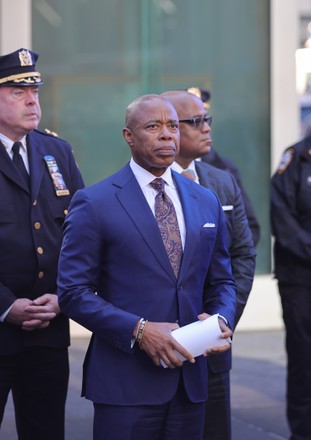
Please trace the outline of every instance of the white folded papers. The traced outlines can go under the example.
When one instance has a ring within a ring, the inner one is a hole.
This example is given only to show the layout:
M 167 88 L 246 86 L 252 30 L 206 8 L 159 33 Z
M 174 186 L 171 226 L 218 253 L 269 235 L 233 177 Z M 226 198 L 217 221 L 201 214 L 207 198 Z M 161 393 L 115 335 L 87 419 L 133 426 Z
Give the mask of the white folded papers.
M 209 347 L 222 346 L 232 342 L 230 338 L 224 339 L 219 336 L 222 334 L 218 321 L 218 313 L 204 320 L 200 320 L 179 328 L 173 331 L 172 332 L 172 336 L 195 357 L 202 355 Z M 176 351 L 176 355 L 182 360 L 186 359 Z M 168 366 L 161 360 L 161 365 L 165 368 Z

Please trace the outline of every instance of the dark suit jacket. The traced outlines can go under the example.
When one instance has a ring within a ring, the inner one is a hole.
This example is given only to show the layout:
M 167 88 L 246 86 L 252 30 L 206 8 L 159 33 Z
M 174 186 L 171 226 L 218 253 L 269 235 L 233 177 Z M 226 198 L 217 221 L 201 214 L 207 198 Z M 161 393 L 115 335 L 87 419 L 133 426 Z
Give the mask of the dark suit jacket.
M 25 185 L 3 145 L 0 142 L 0 188 L 1 194 L 0 217 L 0 316 L 14 303 L 15 299 L 24 297 L 33 299 L 45 293 L 56 293 L 56 279 L 58 258 L 61 242 L 62 226 L 71 197 L 76 190 L 83 187 L 83 182 L 73 157 L 70 145 L 65 141 L 43 132 L 35 130 L 27 136 L 27 143 L 31 180 L 31 192 Z M 5 323 L 0 323 L 0 354 L 5 354 L 19 352 L 26 346 L 38 345 L 56 347 L 66 347 L 69 343 L 68 319 L 62 315 L 53 320 L 48 328 L 29 332 L 23 331 L 20 327 Z M 70 192 L 68 196 L 57 196 L 44 158 L 47 155 L 52 155 L 55 159 L 59 169 Z
M 234 163 L 228 159 L 223 157 L 213 149 L 206 155 L 202 157 L 202 161 L 211 165 L 217 168 L 227 171 L 233 175 L 240 189 L 244 204 L 246 214 L 252 234 L 253 240 L 255 247 L 258 243 L 260 238 L 260 227 L 253 208 L 249 198 L 243 187 L 240 173 L 238 169 Z
M 207 362 L 203 356 L 197 357 L 195 365 L 185 362 L 182 368 L 166 369 L 156 367 L 146 353 L 138 348 L 131 349 L 132 331 L 140 317 L 157 322 L 178 322 L 180 327 L 197 320 L 198 314 L 204 310 L 211 314 L 222 313 L 233 327 L 235 308 L 235 286 L 231 273 L 230 260 L 226 245 L 227 240 L 225 218 L 220 204 L 215 194 L 175 173 L 173 175 L 180 197 L 186 224 L 186 239 L 182 263 L 178 279 L 174 275 L 166 253 L 156 220 L 130 167 L 128 164 L 114 175 L 75 194 L 65 224 L 64 237 L 59 266 L 59 303 L 64 313 L 93 332 L 92 341 L 85 360 L 84 391 L 86 397 L 98 403 L 121 405 L 160 404 L 169 401 L 175 394 L 182 373 L 187 394 L 193 403 L 205 401 L 207 397 Z
M 237 289 L 237 308 L 235 320 L 236 325 L 242 314 L 252 287 L 253 280 L 255 269 L 255 264 L 256 254 L 250 229 L 248 223 L 240 190 L 233 176 L 229 173 L 203 162 L 196 161 L 195 164 L 200 184 L 214 191 L 219 198 L 225 212 L 228 235 L 228 246 L 231 259 L 232 271 L 235 281 Z M 208 358 L 210 368 L 215 372 L 225 371 L 231 368 L 231 351 L 220 355 Z

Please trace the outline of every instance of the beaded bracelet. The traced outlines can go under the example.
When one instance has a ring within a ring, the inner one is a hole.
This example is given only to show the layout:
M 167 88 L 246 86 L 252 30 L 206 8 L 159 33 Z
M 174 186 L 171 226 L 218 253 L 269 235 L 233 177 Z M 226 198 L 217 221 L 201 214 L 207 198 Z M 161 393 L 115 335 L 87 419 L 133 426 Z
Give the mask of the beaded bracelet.
M 148 320 L 143 319 L 141 320 L 140 320 L 138 329 L 137 334 L 136 340 L 140 347 L 141 349 L 141 342 L 143 337 L 144 331 L 148 322 Z

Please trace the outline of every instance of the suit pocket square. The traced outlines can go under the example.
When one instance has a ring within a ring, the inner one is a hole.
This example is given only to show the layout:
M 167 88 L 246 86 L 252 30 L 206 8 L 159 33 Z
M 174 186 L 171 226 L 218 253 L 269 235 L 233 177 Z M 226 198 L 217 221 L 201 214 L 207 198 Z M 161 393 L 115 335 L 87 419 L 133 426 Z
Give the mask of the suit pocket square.
M 208 223 L 210 222 L 206 223 L 202 226 L 205 228 L 215 228 L 215 223 Z
M 233 205 L 223 205 L 222 207 L 223 211 L 229 211 L 233 210 Z

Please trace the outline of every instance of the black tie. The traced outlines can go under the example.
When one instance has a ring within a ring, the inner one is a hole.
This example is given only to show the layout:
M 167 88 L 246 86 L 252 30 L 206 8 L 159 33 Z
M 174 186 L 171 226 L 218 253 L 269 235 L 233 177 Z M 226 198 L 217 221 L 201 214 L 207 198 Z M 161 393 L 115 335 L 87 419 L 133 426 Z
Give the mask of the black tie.
M 29 175 L 27 171 L 22 157 L 19 152 L 22 146 L 21 142 L 15 142 L 12 147 L 13 155 L 13 162 L 19 171 L 28 187 L 29 187 Z

